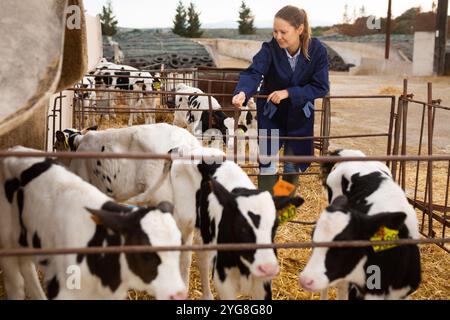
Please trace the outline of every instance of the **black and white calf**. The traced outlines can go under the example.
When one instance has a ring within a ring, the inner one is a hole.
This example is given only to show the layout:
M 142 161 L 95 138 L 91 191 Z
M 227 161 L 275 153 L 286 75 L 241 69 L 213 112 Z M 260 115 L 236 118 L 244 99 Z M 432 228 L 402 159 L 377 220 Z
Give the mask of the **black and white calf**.
M 238 123 L 238 129 L 236 133 L 241 139 L 246 137 L 248 138 L 249 154 L 251 158 L 256 160 L 256 158 L 259 152 L 258 143 L 256 138 L 258 135 L 258 130 L 256 108 L 256 104 L 253 98 L 250 98 L 246 106 L 241 107 L 241 112 Z M 244 140 L 241 141 L 244 143 L 238 143 L 238 155 L 245 155 L 245 148 L 246 144 Z
M 136 109 L 140 109 L 144 112 L 144 116 L 145 124 L 152 124 L 156 123 L 156 118 L 155 113 L 157 105 L 157 101 L 156 96 L 152 96 L 148 93 L 149 87 L 148 81 L 138 80 L 133 85 L 132 90 L 140 93 L 135 93 L 136 97 L 132 101 L 132 108 Z M 136 120 L 137 116 L 137 112 L 132 112 L 129 117 L 128 126 L 132 126 Z M 158 81 L 160 79 L 154 78 Z M 158 90 L 153 88 L 152 90 Z M 153 112 L 147 112 L 151 110 Z
M 164 202 L 155 207 L 128 207 L 116 203 L 97 189 L 52 160 L 41 158 L 4 158 L 0 164 L 0 180 L 5 191 L 0 198 L 1 209 L 0 222 L 0 243 L 5 248 L 29 247 L 34 248 L 62 248 L 103 247 L 129 245 L 145 245 L 168 246 L 181 245 L 181 235 L 172 215 L 173 207 L 170 203 Z M 25 297 L 24 286 L 32 298 L 45 298 L 33 266 L 38 264 L 45 274 L 44 282 L 50 299 L 102 299 L 125 298 L 129 289 L 145 290 L 159 299 L 183 299 L 187 297 L 186 287 L 181 277 L 179 268 L 180 258 L 179 252 L 160 252 L 156 253 L 127 253 L 86 255 L 82 254 L 3 258 L 0 263 L 4 273 L 5 287 L 9 298 L 21 299 Z M 22 147 L 14 147 L 10 151 L 37 151 Z
M 119 65 L 105 61 L 107 59 L 102 59 L 95 70 L 92 74 L 95 78 L 95 83 L 98 88 L 115 89 L 130 90 L 137 91 L 130 100 L 131 101 L 130 106 L 133 109 L 138 109 L 147 110 L 156 108 L 156 96 L 151 95 L 150 91 L 159 91 L 161 84 L 158 72 L 153 75 L 149 72 L 143 71 L 133 67 L 125 65 Z M 148 124 L 155 123 L 155 118 L 154 113 L 144 112 L 145 123 Z M 135 120 L 137 113 L 130 113 L 128 125 L 131 126 Z M 113 94 L 112 96 L 114 99 L 117 95 Z
M 147 85 L 146 91 L 158 90 L 160 86 L 159 72 L 153 75 L 149 72 L 140 70 L 131 66 L 125 65 L 120 65 L 108 62 L 103 58 L 97 66 L 95 71 L 91 72 L 91 75 L 94 76 L 96 84 L 104 84 L 107 88 L 129 90 L 133 90 L 133 85 L 137 82 L 141 82 Z
M 79 102 L 81 107 L 85 113 L 84 117 L 85 121 L 85 125 L 88 126 L 95 123 L 94 113 L 97 107 L 96 100 L 97 96 L 95 91 L 75 91 L 75 96 Z M 82 78 L 81 82 L 75 85 L 75 88 L 86 89 L 95 89 L 95 78 L 92 76 L 86 76 Z
M 216 98 L 211 97 L 211 107 L 214 111 L 212 115 L 212 127 L 209 126 L 209 98 L 206 96 L 198 96 L 197 93 L 204 93 L 200 89 L 183 84 L 178 84 L 174 90 L 178 93 L 188 93 L 192 95 L 175 95 L 174 106 L 178 109 L 192 109 L 185 111 L 175 111 L 173 124 L 183 127 L 187 127 L 189 131 L 198 136 L 201 136 L 213 146 L 222 150 L 222 141 L 226 144 L 227 152 L 234 152 L 234 139 L 225 137 L 238 135 L 238 156 L 245 156 L 246 136 L 257 136 L 256 112 L 247 108 L 257 108 L 252 98 L 241 113 L 238 123 L 238 130 L 235 131 L 235 122 L 233 117 L 228 117 L 223 111 L 217 111 L 222 108 Z M 257 140 L 255 139 L 249 141 L 250 154 L 256 156 L 258 153 L 258 147 Z
M 257 130 L 257 123 L 256 104 L 253 98 L 250 98 L 246 105 L 241 108 L 241 112 L 238 123 L 239 127 L 245 131 L 246 132 L 249 130 Z
M 392 178 L 389 168 L 381 162 L 373 161 L 350 161 L 326 165 L 323 169 L 325 173 L 330 205 L 320 216 L 313 234 L 313 241 L 367 240 L 372 239 L 384 240 L 395 239 L 419 238 L 416 213 L 408 201 L 404 192 Z M 402 246 L 379 248 L 368 247 L 360 248 L 315 248 L 305 268 L 300 275 L 300 284 L 308 291 L 320 291 L 337 284 L 341 289 L 351 285 L 351 298 L 366 299 L 403 299 L 416 290 L 420 282 L 420 256 L 417 244 Z M 362 152 L 355 150 L 340 150 L 332 154 L 338 156 L 365 156 Z M 378 282 L 369 284 L 368 279 L 374 271 L 378 271 Z
M 245 172 L 233 161 L 220 161 L 225 154 L 218 149 L 201 147 L 190 151 L 189 155 L 194 155 L 196 160 L 205 156 L 218 158 L 217 163 L 198 160 L 194 164 L 176 160 L 172 164 L 171 177 L 177 223 L 182 232 L 184 244 L 192 243 L 194 229 L 199 232 L 201 244 L 243 243 L 254 244 L 269 244 L 273 242 L 277 226 L 276 210 L 284 207 L 291 203 L 299 207 L 304 201 L 300 198 L 272 198 L 269 192 L 258 191 Z M 200 272 L 204 299 L 212 299 L 209 283 L 209 271 L 212 270 L 214 283 L 220 299 L 235 299 L 237 294 L 241 293 L 250 295 L 257 299 L 271 299 L 271 279 L 278 274 L 279 268 L 274 249 L 259 249 L 226 252 L 222 251 L 198 252 Z M 182 273 L 187 284 L 190 264 L 190 255 L 182 253 Z
M 92 130 L 97 130 L 98 126 L 94 126 L 81 130 L 70 128 L 65 129 L 62 131 L 56 131 L 55 135 L 56 139 L 54 143 L 54 151 L 76 151 L 81 140 L 83 135 Z
M 64 129 L 63 131 L 56 131 L 55 135 L 55 139 L 53 149 L 60 152 L 63 151 L 76 151 L 81 140 L 84 134 L 85 134 L 89 131 L 93 130 L 97 130 L 97 125 L 92 127 L 86 128 L 82 130 L 75 129 L 71 128 Z M 60 161 L 65 165 L 69 166 L 71 159 L 64 159 Z
M 177 150 L 185 155 L 194 155 L 197 161 L 174 159 L 171 163 L 169 175 L 164 161 L 140 161 L 124 159 L 97 160 L 87 159 L 73 159 L 70 169 L 117 200 L 127 200 L 133 203 L 156 203 L 163 200 L 174 202 L 174 216 L 181 231 L 183 243 L 188 245 L 192 243 L 195 228 L 199 231 L 203 243 L 272 243 L 276 227 L 276 208 L 285 206 L 291 202 L 299 206 L 304 200 L 298 198 L 272 198 L 269 192 L 258 192 L 247 175 L 236 163 L 229 161 L 208 164 L 201 160 L 204 156 L 213 156 L 221 159 L 225 154 L 216 149 L 201 147 L 197 139 L 184 129 L 166 124 L 155 124 L 87 133 L 81 140 L 77 151 L 142 151 L 150 153 L 166 154 Z M 220 297 L 227 299 L 235 298 L 238 292 L 248 293 L 259 299 L 270 296 L 270 278 L 276 275 L 278 268 L 274 250 L 267 249 L 239 252 L 216 252 L 199 254 L 204 298 L 212 298 L 209 284 L 208 271 L 213 267 L 216 287 Z M 188 284 L 191 256 L 190 252 L 181 252 L 181 270 L 184 281 Z
M 106 88 L 110 89 L 114 89 L 131 90 L 134 83 L 140 79 L 134 77 L 136 75 L 138 75 L 139 71 L 138 69 L 131 66 L 125 65 L 121 65 L 109 62 L 103 58 L 96 67 L 96 70 L 90 73 L 91 75 L 95 77 L 95 81 L 97 85 L 103 84 Z M 145 81 L 152 81 L 150 79 Z M 131 79 L 130 76 L 133 76 Z M 151 82 L 148 83 L 151 85 Z
M 330 203 L 337 197 L 341 195 L 347 196 L 350 206 L 363 213 L 369 214 L 387 211 L 398 211 L 405 212 L 407 215 L 405 222 L 413 239 L 418 239 L 419 237 L 417 217 L 414 210 L 408 201 L 404 191 L 401 188 L 392 178 L 390 170 L 384 163 L 377 161 L 346 161 L 333 164 L 324 164 L 322 170 L 325 174 L 325 183 Z M 364 153 L 358 150 L 343 149 L 331 153 L 329 155 L 345 157 L 365 157 Z
M 211 97 L 211 109 L 215 110 L 212 115 L 212 127 L 209 127 L 209 98 L 206 96 L 198 96 L 197 93 L 204 93 L 200 89 L 183 84 L 178 84 L 175 89 L 176 93 L 188 93 L 192 95 L 176 95 L 174 104 L 176 109 L 191 109 L 187 111 L 175 111 L 174 116 L 173 124 L 182 127 L 186 127 L 192 133 L 196 135 L 201 136 L 206 133 L 215 136 L 220 136 L 224 137 L 228 134 L 233 134 L 234 130 L 234 119 L 226 116 L 224 112 L 218 110 L 222 108 L 215 97 Z
M 109 62 L 104 57 L 96 67 L 95 71 L 90 71 L 90 75 L 94 77 L 95 81 L 95 87 L 98 89 L 112 89 L 133 90 L 133 84 L 130 84 L 130 78 L 131 72 L 137 71 L 137 69 L 131 66 L 119 65 Z M 109 108 L 108 112 L 104 115 L 105 120 L 109 120 L 109 117 L 115 118 L 116 116 L 113 108 L 116 106 L 116 100 L 120 95 L 116 93 L 106 92 L 99 92 L 97 95 L 99 99 L 99 107 L 104 108 Z M 134 77 L 131 81 L 136 81 Z

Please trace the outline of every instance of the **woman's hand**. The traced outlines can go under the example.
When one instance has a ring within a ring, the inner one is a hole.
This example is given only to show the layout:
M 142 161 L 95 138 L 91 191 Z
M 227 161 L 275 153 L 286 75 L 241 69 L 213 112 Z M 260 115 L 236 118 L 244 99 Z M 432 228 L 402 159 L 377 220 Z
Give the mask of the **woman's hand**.
M 232 99 L 232 104 L 236 107 L 242 107 L 243 104 L 246 98 L 246 96 L 244 92 L 242 90 L 239 94 L 235 95 Z
M 286 90 L 281 90 L 272 92 L 268 97 L 267 99 L 269 102 L 269 100 L 273 102 L 274 104 L 278 104 L 283 100 L 289 97 L 289 95 L 288 90 L 284 89 Z

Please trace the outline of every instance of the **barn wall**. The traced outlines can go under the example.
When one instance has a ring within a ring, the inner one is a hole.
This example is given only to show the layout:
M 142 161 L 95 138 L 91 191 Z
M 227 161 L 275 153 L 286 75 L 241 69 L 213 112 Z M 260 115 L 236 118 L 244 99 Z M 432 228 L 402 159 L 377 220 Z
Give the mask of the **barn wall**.
M 433 75 L 434 61 L 435 36 L 435 32 L 415 32 L 414 42 L 413 65 L 413 74 L 417 76 L 429 76 Z
M 101 31 L 101 24 L 99 16 L 95 16 L 86 15 L 86 23 L 88 62 L 88 70 L 94 69 L 100 60 L 103 56 L 103 43 Z
M 0 136 L 0 149 L 8 148 L 16 145 L 20 145 L 41 150 L 45 150 L 45 139 L 47 127 L 47 111 L 46 104 L 42 104 L 40 107 L 36 108 L 30 117 L 23 123 L 14 129 Z

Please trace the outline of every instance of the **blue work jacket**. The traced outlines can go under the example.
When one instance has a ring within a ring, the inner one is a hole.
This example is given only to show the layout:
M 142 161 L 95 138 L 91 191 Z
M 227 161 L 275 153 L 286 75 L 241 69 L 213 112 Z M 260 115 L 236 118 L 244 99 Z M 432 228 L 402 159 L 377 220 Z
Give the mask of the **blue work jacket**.
M 263 79 L 260 95 L 268 95 L 274 91 L 287 89 L 289 93 L 289 98 L 282 100 L 279 105 L 275 114 L 270 118 L 262 113 L 266 100 L 257 98 L 257 117 L 259 129 L 267 129 L 270 136 L 270 129 L 279 129 L 279 136 L 300 137 L 313 136 L 314 128 L 314 99 L 325 96 L 329 91 L 328 62 L 327 49 L 316 37 L 311 39 L 309 49 L 310 61 L 300 52 L 294 72 L 290 66 L 285 49 L 280 48 L 276 40 L 272 38 L 271 42 L 264 42 L 261 49 L 254 57 L 251 66 L 241 73 L 234 94 L 244 91 L 247 99 L 256 94 L 259 85 Z M 313 155 L 313 141 L 309 139 L 300 141 L 280 140 L 279 147 L 287 143 L 295 155 Z M 276 155 L 279 150 L 271 150 L 269 139 L 264 147 L 262 146 L 266 141 L 259 140 L 260 150 L 264 148 L 263 154 Z M 310 164 L 300 164 L 296 167 L 303 172 Z

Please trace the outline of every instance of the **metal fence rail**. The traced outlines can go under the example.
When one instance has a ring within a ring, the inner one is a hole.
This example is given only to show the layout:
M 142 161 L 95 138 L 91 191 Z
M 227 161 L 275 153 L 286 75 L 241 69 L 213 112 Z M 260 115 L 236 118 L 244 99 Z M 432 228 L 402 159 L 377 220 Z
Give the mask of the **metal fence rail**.
M 420 161 L 417 161 L 414 167 L 405 163 L 400 163 L 397 177 L 397 164 L 393 169 L 394 176 L 405 191 L 409 187 L 406 181 L 412 174 L 414 177 L 413 194 L 407 197 L 415 209 L 422 213 L 422 220 L 420 224 L 420 232 L 431 239 L 438 235 L 446 237 L 446 229 L 450 226 L 449 205 L 450 164 L 441 172 L 437 175 L 434 174 L 435 169 L 432 162 L 427 162 L 426 168 L 422 168 Z M 425 153 L 430 156 L 435 155 L 434 140 L 436 133 L 436 111 L 446 112 L 450 111 L 450 107 L 441 105 L 442 99 L 433 99 L 432 83 L 427 83 L 427 101 L 421 101 L 413 99 L 414 94 L 408 92 L 408 81 L 404 79 L 403 86 L 403 93 L 398 100 L 399 113 L 401 121 L 401 131 L 397 132 L 398 138 L 396 154 L 407 155 L 411 152 L 407 148 L 414 147 L 415 150 L 411 151 L 421 155 Z M 411 136 L 408 131 L 408 123 L 409 125 L 408 112 L 413 108 L 417 108 L 421 111 L 420 130 L 418 138 L 417 145 L 413 146 L 408 141 Z M 443 190 L 439 189 L 439 193 L 434 189 L 434 185 L 441 180 L 446 180 Z M 448 247 L 438 244 L 441 247 L 448 252 L 450 252 Z M 440 200 L 435 200 L 438 195 L 445 197 Z M 424 189 L 423 196 L 420 196 L 420 189 Z M 426 141 L 423 140 L 426 133 Z M 450 112 L 447 114 L 450 119 Z
M 234 251 L 264 249 L 303 249 L 323 247 L 334 248 L 342 248 L 393 245 L 423 245 L 443 243 L 450 243 L 450 238 L 442 239 L 425 239 L 407 239 L 383 241 L 366 241 L 361 240 L 343 241 L 321 242 L 301 242 L 285 243 L 263 244 L 246 244 L 242 243 L 211 245 L 193 245 L 171 246 L 148 246 L 150 245 L 128 246 L 94 247 L 84 248 L 63 248 L 41 249 L 32 248 L 12 249 L 0 249 L 0 257 L 17 256 L 53 255 L 82 254 L 102 254 L 125 253 L 136 253 L 166 251 L 208 251 L 212 250 L 223 251 Z

